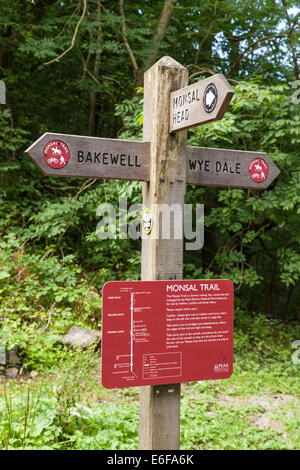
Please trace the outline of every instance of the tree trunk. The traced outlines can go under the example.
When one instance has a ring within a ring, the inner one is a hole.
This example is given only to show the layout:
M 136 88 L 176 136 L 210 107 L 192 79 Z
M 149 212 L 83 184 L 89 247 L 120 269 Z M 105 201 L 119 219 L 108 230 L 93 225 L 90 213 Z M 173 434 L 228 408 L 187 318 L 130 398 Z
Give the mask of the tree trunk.
M 139 71 L 136 78 L 135 86 L 142 86 L 143 82 L 143 77 L 144 71 L 152 66 L 156 62 L 159 51 L 160 44 L 164 36 L 175 7 L 177 0 L 165 0 L 164 4 L 159 16 L 156 27 L 152 35 L 150 44 L 151 52 L 146 60 L 145 64 Z
M 88 135 L 96 135 L 96 109 L 97 95 L 97 91 L 92 91 L 90 94 L 90 109 L 88 127 Z M 93 74 L 98 79 L 100 68 L 101 53 L 97 51 L 95 58 Z M 101 3 L 100 0 L 97 4 L 97 22 L 101 21 Z M 102 29 L 99 25 L 99 33 L 97 37 L 97 41 L 98 43 L 102 41 Z

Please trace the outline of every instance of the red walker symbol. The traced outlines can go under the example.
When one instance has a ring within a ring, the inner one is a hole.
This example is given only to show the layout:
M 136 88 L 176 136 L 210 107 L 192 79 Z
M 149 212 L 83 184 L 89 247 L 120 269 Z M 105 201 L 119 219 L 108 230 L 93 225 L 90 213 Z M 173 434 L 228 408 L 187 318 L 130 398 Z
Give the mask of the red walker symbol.
M 267 179 L 269 172 L 269 168 L 267 163 L 261 158 L 254 158 L 250 163 L 248 169 L 249 174 L 252 180 L 258 183 L 262 183 L 263 182 Z
M 44 159 L 48 166 L 58 169 L 65 167 L 69 161 L 71 156 L 70 151 L 67 145 L 62 141 L 58 140 L 54 140 L 47 143 L 44 149 L 43 153 Z

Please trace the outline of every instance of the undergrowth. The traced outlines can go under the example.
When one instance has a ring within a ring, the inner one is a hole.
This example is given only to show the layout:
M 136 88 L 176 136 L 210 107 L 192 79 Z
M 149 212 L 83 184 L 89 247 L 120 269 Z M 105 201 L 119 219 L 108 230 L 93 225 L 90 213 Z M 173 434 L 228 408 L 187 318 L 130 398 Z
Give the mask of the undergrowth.
M 300 337 L 299 327 L 284 325 L 259 315 L 253 317 L 240 312 L 236 320 L 234 346 L 234 372 L 230 379 L 183 384 L 182 389 L 181 428 L 181 449 L 299 449 L 300 444 L 297 430 L 300 424 L 299 386 L 300 368 L 292 362 L 292 342 Z M 61 350 L 57 364 L 34 379 L 24 377 L 17 382 L 11 381 L 2 383 L 0 395 L 0 448 L 5 449 L 138 449 L 138 389 L 105 390 L 100 384 L 100 351 Z M 283 394 L 288 400 L 273 409 L 274 419 L 278 426 L 267 426 L 263 429 L 255 424 L 254 417 L 263 415 L 266 411 L 261 404 L 246 403 L 249 397 L 272 397 Z M 232 397 L 229 405 L 223 397 Z M 246 400 L 242 405 L 237 401 L 242 397 Z

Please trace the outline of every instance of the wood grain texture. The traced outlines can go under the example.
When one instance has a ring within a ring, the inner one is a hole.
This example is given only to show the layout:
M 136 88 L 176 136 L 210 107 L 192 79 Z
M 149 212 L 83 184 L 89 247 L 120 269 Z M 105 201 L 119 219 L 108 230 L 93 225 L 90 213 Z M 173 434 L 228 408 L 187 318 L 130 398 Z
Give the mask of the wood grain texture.
M 150 144 L 145 142 L 82 136 L 51 133 L 45 133 L 26 150 L 34 162 L 45 175 L 68 177 L 85 177 L 145 181 L 149 181 Z M 48 142 L 57 140 L 62 141 L 68 146 L 71 156 L 70 160 L 66 166 L 58 169 L 50 167 L 45 161 L 43 155 L 43 151 Z
M 46 133 L 26 150 L 34 162 L 43 173 L 50 176 L 98 178 L 145 181 L 150 181 L 150 142 L 141 142 L 51 133 Z M 186 161 L 186 183 L 208 186 L 223 186 L 235 188 L 245 188 L 264 189 L 268 187 L 279 174 L 279 170 L 266 153 L 233 150 L 185 146 L 180 139 L 180 146 L 178 146 L 179 160 L 183 154 Z M 56 140 L 64 141 L 70 149 L 71 157 L 69 162 L 65 167 L 57 169 L 50 167 L 43 158 L 43 150 L 47 143 Z M 174 157 L 175 152 L 169 152 L 168 159 L 164 158 L 160 170 L 158 181 L 166 180 L 164 173 L 166 167 L 176 184 L 171 187 L 173 196 L 169 193 L 169 201 L 176 201 L 176 192 L 183 181 L 184 171 L 180 162 Z M 262 158 L 268 164 L 269 174 L 265 181 L 258 183 L 251 179 L 248 169 L 250 162 L 255 158 Z M 145 120 L 152 125 L 152 109 L 149 105 L 145 112 Z M 170 139 L 170 149 L 177 141 L 173 135 Z M 164 186 L 159 183 L 158 187 L 160 192 Z M 147 137 L 145 129 L 145 138 L 152 138 L 150 133 Z M 153 184 L 152 184 L 152 191 L 157 192 Z M 168 262 L 167 258 L 164 262 L 166 267 Z M 77 156 L 80 151 L 80 160 Z M 163 146 L 162 151 L 167 152 Z
M 266 153 L 211 148 L 199 147 L 192 147 L 186 146 L 187 170 L 186 182 L 192 184 L 204 186 L 213 186 L 239 188 L 243 188 L 266 189 L 274 180 L 279 175 L 280 171 L 271 159 Z M 249 168 L 250 163 L 256 159 L 262 159 L 268 164 L 268 175 L 264 181 L 260 182 L 256 182 L 250 177 Z
M 199 125 L 218 120 L 222 118 L 227 108 L 234 93 L 233 89 L 222 74 L 217 74 L 210 77 L 183 88 L 171 93 L 170 98 L 170 132 L 174 132 L 185 129 L 188 129 Z M 211 83 L 216 87 L 217 93 L 217 102 L 215 107 L 211 112 L 207 112 L 203 104 L 205 90 Z
M 151 142 L 150 160 L 150 183 L 143 183 L 143 206 L 151 209 L 153 205 L 170 204 L 179 204 L 183 209 L 186 181 L 186 132 L 170 135 L 169 130 L 169 93 L 187 84 L 187 70 L 180 64 L 169 57 L 163 57 L 145 73 L 144 82 L 144 140 Z M 140 449 L 178 449 L 180 444 L 179 440 L 180 430 L 180 384 L 173 384 L 145 387 L 140 388 L 140 418 L 139 445 Z M 152 209 L 153 226 L 151 234 L 143 236 L 142 245 L 142 280 L 182 279 L 183 254 L 183 240 L 178 240 L 171 236 L 171 240 L 154 239 L 153 234 L 157 233 L 160 215 L 158 210 Z

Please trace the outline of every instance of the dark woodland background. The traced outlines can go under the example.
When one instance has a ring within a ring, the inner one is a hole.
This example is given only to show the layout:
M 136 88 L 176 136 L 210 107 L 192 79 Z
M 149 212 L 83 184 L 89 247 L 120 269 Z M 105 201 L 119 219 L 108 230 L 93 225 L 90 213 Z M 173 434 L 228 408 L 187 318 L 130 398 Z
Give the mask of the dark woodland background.
M 205 204 L 205 244 L 203 250 L 185 252 L 184 277 L 189 278 L 222 277 L 234 280 L 236 293 L 236 313 L 246 311 L 253 315 L 260 314 L 286 321 L 299 320 L 300 286 L 300 158 L 299 71 L 299 11 L 296 0 L 254 0 L 250 2 L 235 0 L 171 0 L 105 1 L 83 0 L 49 1 L 0 1 L 0 79 L 6 83 L 8 104 L 0 106 L 0 296 L 2 319 L 14 332 L 23 324 L 23 338 L 40 322 L 46 322 L 52 311 L 52 325 L 59 328 L 75 321 L 91 326 L 98 324 L 101 301 L 101 289 L 106 280 L 140 279 L 140 240 L 99 240 L 95 232 L 97 223 L 96 208 L 102 202 L 118 203 L 120 196 L 127 197 L 128 204 L 141 201 L 141 184 L 131 182 L 52 178 L 43 176 L 23 151 L 43 133 L 48 132 L 141 139 L 143 73 L 163 55 L 170 55 L 189 69 L 190 83 L 220 72 L 226 76 L 236 91 L 225 117 L 219 122 L 192 129 L 188 134 L 189 144 L 194 145 L 267 152 L 282 172 L 276 181 L 265 191 L 187 187 L 186 202 Z

